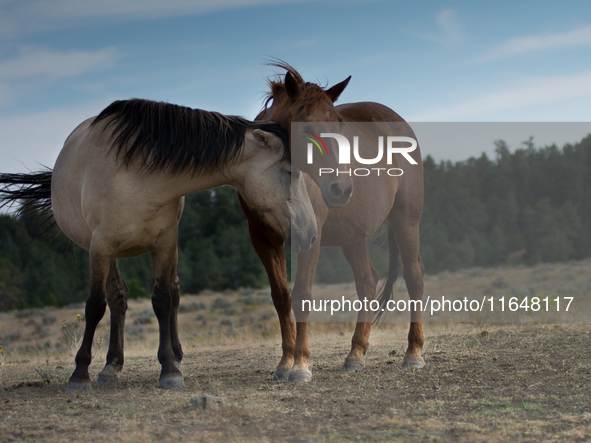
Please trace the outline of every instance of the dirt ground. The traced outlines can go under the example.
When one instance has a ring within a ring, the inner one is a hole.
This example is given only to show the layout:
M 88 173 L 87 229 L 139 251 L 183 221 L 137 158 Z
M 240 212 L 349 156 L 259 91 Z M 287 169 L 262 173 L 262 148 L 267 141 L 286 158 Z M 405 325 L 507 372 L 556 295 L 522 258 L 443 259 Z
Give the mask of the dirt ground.
M 164 391 L 158 387 L 156 323 L 149 315 L 149 301 L 130 302 L 125 365 L 117 388 L 96 388 L 90 393 L 65 393 L 66 382 L 74 367 L 73 354 L 82 324 L 77 315 L 84 312 L 82 307 L 0 315 L 0 442 L 43 441 L 226 441 L 230 442 L 449 441 L 591 441 L 591 325 L 587 323 L 470 323 L 426 323 L 424 357 L 427 366 L 420 370 L 403 370 L 400 366 L 406 346 L 407 323 L 384 323 L 374 328 L 364 370 L 351 375 L 338 372 L 349 349 L 354 324 L 312 324 L 310 329 L 312 382 L 304 385 L 271 381 L 280 353 L 280 341 L 268 291 L 244 291 L 183 297 L 184 311 L 180 317 L 185 356 L 183 363 L 186 390 Z M 483 293 L 493 287 L 507 289 L 537 284 L 533 291 L 564 291 L 586 296 L 591 261 L 536 268 L 477 270 L 428 277 L 425 291 L 436 295 L 440 291 Z M 90 376 L 95 379 L 104 362 L 106 344 L 97 343 Z M 350 290 L 350 284 L 332 288 L 318 287 L 317 292 Z M 196 401 L 205 394 L 221 400 L 210 399 L 205 409 Z M 505 285 L 491 284 L 503 277 Z

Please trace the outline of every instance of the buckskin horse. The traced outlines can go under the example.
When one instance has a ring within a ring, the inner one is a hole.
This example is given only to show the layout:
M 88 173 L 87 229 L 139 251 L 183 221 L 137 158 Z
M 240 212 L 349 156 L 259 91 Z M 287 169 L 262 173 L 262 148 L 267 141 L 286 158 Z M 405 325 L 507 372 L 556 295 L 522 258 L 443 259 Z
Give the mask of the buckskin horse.
M 86 325 L 81 346 L 75 358 L 76 367 L 68 383 L 68 390 L 91 390 L 89 367 L 91 360 L 91 349 L 96 327 L 104 315 L 108 303 L 111 313 L 111 332 L 105 368 L 98 375 L 97 386 L 115 385 L 124 362 L 123 350 L 127 289 L 118 269 L 117 259 L 151 252 L 155 287 L 152 302 L 159 326 L 158 359 L 161 365 L 160 386 L 165 389 L 184 388 L 184 382 L 180 366 L 183 354 L 178 334 L 179 281 L 177 275 L 177 256 L 178 225 L 184 206 L 184 195 L 225 184 L 235 187 L 254 215 L 273 231 L 273 239 L 296 251 L 309 249 L 317 235 L 315 220 L 302 177 L 292 177 L 287 134 L 273 122 L 253 122 L 240 118 L 163 103 L 134 99 L 114 102 L 98 115 L 81 123 L 66 140 L 53 170 L 29 174 L 0 174 L 0 197 L 5 203 L 24 202 L 21 211 L 30 210 L 52 212 L 58 227 L 75 243 L 90 252 L 90 294 L 85 308 Z
M 310 353 L 307 334 L 307 319 L 309 312 L 300 312 L 302 300 L 310 300 L 314 275 L 321 247 L 340 246 L 353 271 L 358 299 L 374 300 L 379 277 L 370 259 L 366 242 L 385 221 L 388 226 L 389 268 L 382 292 L 379 296 L 380 313 L 393 294 L 393 286 L 398 276 L 401 258 L 404 270 L 403 275 L 411 300 L 422 300 L 424 267 L 419 254 L 419 225 L 423 204 L 423 179 L 421 154 L 418 147 L 410 154 L 416 165 L 405 167 L 403 177 L 357 177 L 353 175 L 318 175 L 318 167 L 339 168 L 336 146 L 330 144 L 326 147 L 329 155 L 322 156 L 313 168 L 304 162 L 295 160 L 298 156 L 292 142 L 292 163 L 305 173 L 305 182 L 315 213 L 318 229 L 318 239 L 311 249 L 298 255 L 296 277 L 290 299 L 285 269 L 285 259 L 281 243 L 273 238 L 244 201 L 242 207 L 249 221 L 249 230 L 253 244 L 268 273 L 274 303 L 279 316 L 282 336 L 282 357 L 275 371 L 275 379 L 306 383 L 313 377 L 307 365 Z M 269 80 L 270 91 L 263 110 L 255 119 L 272 119 L 289 133 L 293 122 L 336 122 L 394 122 L 407 135 L 414 135 L 411 128 L 396 112 L 381 104 L 370 102 L 345 104 L 334 107 L 334 103 L 348 84 L 351 77 L 327 89 L 313 83 L 305 82 L 300 74 L 288 64 L 281 61 L 270 65 L 286 70 L 284 79 Z M 372 323 L 372 313 L 359 311 L 350 351 L 343 364 L 341 371 L 354 372 L 363 369 Z M 420 311 L 412 312 L 407 348 L 402 367 L 420 368 L 425 365 L 421 354 L 424 338 Z M 401 167 L 406 160 L 400 155 L 394 155 L 394 166 Z M 291 307 L 292 301 L 296 315 L 296 330 L 291 320 Z M 361 166 L 352 159 L 350 167 Z

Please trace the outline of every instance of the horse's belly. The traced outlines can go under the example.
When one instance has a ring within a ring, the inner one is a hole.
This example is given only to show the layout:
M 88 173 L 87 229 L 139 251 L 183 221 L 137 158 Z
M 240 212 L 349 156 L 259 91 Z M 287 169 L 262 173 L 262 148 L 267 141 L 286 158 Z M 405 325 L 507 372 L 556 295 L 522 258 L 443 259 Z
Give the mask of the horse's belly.
M 143 246 L 135 246 L 118 252 L 117 254 L 117 258 L 125 258 L 134 257 L 150 252 L 147 247 Z

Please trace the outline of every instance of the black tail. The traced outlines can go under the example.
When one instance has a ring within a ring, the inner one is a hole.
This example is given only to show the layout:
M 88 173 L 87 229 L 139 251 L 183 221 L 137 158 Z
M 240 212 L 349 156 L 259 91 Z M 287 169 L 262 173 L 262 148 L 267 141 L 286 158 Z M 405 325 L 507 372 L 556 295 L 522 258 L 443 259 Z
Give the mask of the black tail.
M 17 214 L 21 215 L 35 213 L 33 214 L 51 216 L 51 187 L 52 169 L 46 169 L 48 170 L 26 174 L 0 174 L 0 208 L 5 207 L 10 207 L 16 204 L 20 205 L 17 210 Z
M 379 303 L 379 307 L 373 323 L 377 323 L 385 312 L 388 301 L 393 299 L 394 291 L 394 285 L 397 281 L 400 270 L 401 264 L 398 245 L 397 245 L 392 227 L 388 223 L 388 239 L 389 261 L 389 267 L 386 279 L 379 292 L 377 299 Z

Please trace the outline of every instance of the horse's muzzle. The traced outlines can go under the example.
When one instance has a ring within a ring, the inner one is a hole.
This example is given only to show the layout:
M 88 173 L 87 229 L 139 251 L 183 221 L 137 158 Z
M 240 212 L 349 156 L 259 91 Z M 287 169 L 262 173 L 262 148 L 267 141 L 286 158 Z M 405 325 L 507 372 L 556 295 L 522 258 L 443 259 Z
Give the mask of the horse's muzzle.
M 292 232 L 288 239 L 284 240 L 284 247 L 292 253 L 296 253 L 305 252 L 311 249 L 317 239 L 317 233 L 312 236 L 307 236 L 300 232 Z
M 333 183 L 329 184 L 321 185 L 321 192 L 323 199 L 325 203 L 329 209 L 335 209 L 340 208 L 346 205 L 350 200 L 352 196 L 353 192 L 353 185 L 351 182 L 349 186 L 345 187 L 340 183 Z

